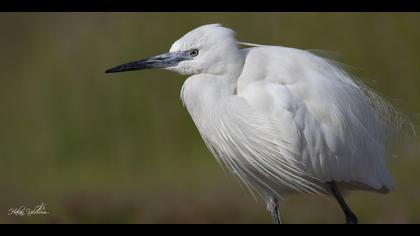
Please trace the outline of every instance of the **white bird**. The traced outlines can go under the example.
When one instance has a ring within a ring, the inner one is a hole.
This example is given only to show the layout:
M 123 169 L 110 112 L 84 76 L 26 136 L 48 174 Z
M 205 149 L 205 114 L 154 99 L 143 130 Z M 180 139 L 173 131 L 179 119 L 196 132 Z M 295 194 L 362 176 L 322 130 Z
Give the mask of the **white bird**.
M 351 190 L 363 190 L 386 193 L 394 189 L 393 181 L 387 170 L 385 160 L 390 143 L 404 121 L 391 105 L 360 82 L 354 79 L 334 62 L 316 55 L 309 51 L 285 47 L 252 44 L 238 42 L 233 31 L 218 24 L 200 26 L 188 33 L 174 43 L 168 53 L 146 59 L 125 64 L 109 69 L 106 73 L 155 68 L 162 68 L 190 76 L 182 86 L 181 98 L 209 150 L 219 162 L 238 178 L 252 193 L 256 193 L 266 200 L 268 210 L 271 214 L 273 223 L 281 223 L 278 206 L 281 199 L 286 195 L 292 193 L 302 193 L 310 195 L 324 194 L 335 197 L 345 214 L 347 223 L 357 223 L 357 218 L 344 201 L 341 193 Z M 239 45 L 253 46 L 242 50 Z

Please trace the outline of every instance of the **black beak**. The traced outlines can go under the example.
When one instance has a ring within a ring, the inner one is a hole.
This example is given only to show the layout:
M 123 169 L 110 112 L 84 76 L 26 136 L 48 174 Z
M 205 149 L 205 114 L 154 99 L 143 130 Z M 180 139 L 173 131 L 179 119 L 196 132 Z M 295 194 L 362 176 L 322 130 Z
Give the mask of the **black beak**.
M 160 55 L 141 60 L 128 63 L 117 66 L 112 68 L 105 71 L 105 73 L 114 73 L 128 71 L 141 70 L 145 69 L 162 68 L 166 68 L 170 67 L 175 66 L 180 62 L 186 60 L 193 59 L 188 53 L 182 52 L 174 52 L 172 53 L 167 53 Z

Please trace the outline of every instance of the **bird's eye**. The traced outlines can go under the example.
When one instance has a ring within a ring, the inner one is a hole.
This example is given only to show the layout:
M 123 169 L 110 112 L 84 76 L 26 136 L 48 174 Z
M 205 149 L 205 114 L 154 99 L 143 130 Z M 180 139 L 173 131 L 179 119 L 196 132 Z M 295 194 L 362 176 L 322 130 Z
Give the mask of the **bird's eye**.
M 194 57 L 198 55 L 199 53 L 198 49 L 192 49 L 189 53 L 190 56 Z

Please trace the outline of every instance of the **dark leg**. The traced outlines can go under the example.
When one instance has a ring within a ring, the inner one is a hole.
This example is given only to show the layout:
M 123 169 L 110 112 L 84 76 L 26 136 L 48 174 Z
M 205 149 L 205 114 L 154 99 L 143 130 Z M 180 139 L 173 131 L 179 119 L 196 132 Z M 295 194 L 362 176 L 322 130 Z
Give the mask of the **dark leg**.
M 327 183 L 334 196 L 338 202 L 340 206 L 344 212 L 346 217 L 346 224 L 357 224 L 358 222 L 356 215 L 353 213 L 346 203 L 344 199 L 338 189 L 335 183 L 336 182 L 329 182 Z
M 270 213 L 272 218 L 272 223 L 275 224 L 281 224 L 281 219 L 279 215 L 278 205 L 278 201 L 277 198 L 270 196 L 269 196 L 267 200 L 267 209 Z

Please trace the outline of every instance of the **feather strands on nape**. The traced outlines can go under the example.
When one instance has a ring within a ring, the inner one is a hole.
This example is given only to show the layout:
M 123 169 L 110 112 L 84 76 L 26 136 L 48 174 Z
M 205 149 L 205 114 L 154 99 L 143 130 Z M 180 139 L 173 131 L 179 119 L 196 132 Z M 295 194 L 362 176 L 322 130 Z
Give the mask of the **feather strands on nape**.
M 264 45 L 251 43 L 245 42 L 238 42 L 240 41 L 236 42 L 240 45 L 247 46 L 255 47 L 262 46 Z

